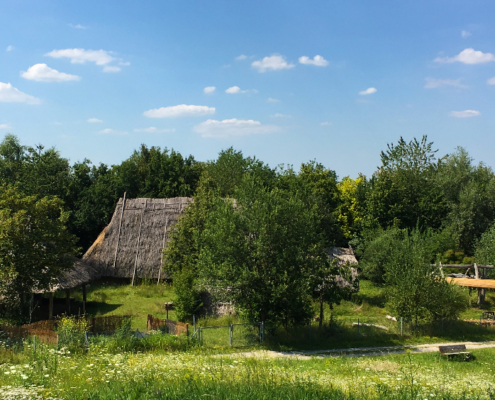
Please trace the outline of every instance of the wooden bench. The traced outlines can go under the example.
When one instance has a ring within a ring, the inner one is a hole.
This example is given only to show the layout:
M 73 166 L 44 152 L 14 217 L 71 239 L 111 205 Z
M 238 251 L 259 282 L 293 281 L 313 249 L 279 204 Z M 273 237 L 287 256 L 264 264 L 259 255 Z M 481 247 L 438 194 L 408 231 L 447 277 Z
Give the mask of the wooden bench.
M 447 356 L 449 358 L 455 356 L 464 355 L 467 359 L 471 354 L 471 352 L 465 351 L 467 347 L 463 344 L 461 345 L 439 346 L 439 350 L 441 355 Z

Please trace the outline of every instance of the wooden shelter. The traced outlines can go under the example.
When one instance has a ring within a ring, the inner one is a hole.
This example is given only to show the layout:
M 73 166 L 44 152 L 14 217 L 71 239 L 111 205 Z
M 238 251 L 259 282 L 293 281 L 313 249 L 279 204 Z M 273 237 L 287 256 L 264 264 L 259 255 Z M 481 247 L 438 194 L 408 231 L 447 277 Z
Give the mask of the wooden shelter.
M 81 286 L 83 295 L 83 315 L 86 311 L 86 284 L 92 281 L 99 279 L 101 276 L 98 270 L 82 261 L 78 259 L 74 258 L 74 263 L 72 268 L 58 278 L 58 283 L 50 288 L 49 292 L 49 319 L 53 319 L 53 298 L 54 292 L 61 290 L 65 290 L 66 294 L 66 310 L 67 314 L 70 314 L 70 294 L 72 289 Z
M 475 263 L 466 265 L 454 264 L 440 264 L 440 271 L 444 277 L 443 269 L 466 269 L 466 274 L 459 274 L 463 277 L 449 276 L 445 278 L 448 281 L 464 287 L 469 287 L 471 292 L 471 288 L 475 288 L 478 289 L 478 304 L 483 304 L 485 299 L 486 289 L 495 289 L 495 280 L 486 279 L 487 275 L 487 269 L 493 269 L 494 265 L 479 265 Z M 470 277 L 469 273 L 472 269 L 475 275 Z
M 83 257 L 83 261 L 99 272 L 100 276 L 109 277 L 131 278 L 133 283 L 138 278 L 161 279 L 162 261 L 162 250 L 166 245 L 170 230 L 188 205 L 192 202 L 191 198 L 184 197 L 156 199 L 148 198 L 126 199 L 125 195 L 117 203 L 112 219 Z

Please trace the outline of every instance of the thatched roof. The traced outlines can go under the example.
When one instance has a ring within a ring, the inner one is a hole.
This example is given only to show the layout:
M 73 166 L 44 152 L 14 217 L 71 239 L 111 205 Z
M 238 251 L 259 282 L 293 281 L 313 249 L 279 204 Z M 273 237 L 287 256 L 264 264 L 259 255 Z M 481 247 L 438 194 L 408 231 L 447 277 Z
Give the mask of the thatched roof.
M 330 259 L 337 259 L 338 266 L 344 266 L 348 265 L 350 266 L 359 264 L 357 260 L 352 249 L 353 248 L 349 248 L 335 247 L 328 250 L 327 254 Z M 352 282 L 350 282 L 345 279 L 339 274 L 335 279 L 340 287 L 352 287 Z M 358 280 L 358 272 L 357 268 L 351 267 L 351 271 L 352 281 Z
M 162 264 L 162 249 L 166 246 L 169 232 L 187 206 L 192 202 L 192 198 L 182 197 L 162 199 L 143 198 L 133 199 L 120 199 L 115 210 L 111 221 L 83 257 L 83 261 L 100 272 L 101 276 L 132 278 L 136 270 L 136 278 L 158 278 Z
M 101 275 L 97 269 L 79 259 L 74 259 L 74 263 L 73 267 L 64 274 L 58 278 L 58 283 L 52 289 L 52 291 L 71 289 L 88 283 L 94 280 L 99 279 Z

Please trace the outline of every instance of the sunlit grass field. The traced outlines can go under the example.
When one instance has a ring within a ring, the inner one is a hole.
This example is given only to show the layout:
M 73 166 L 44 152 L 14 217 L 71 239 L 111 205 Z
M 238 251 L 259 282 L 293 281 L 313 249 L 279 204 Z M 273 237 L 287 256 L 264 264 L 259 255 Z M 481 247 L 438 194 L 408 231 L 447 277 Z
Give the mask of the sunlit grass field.
M 199 347 L 180 352 L 130 353 L 111 354 L 102 346 L 93 345 L 87 354 L 78 355 L 38 347 L 36 356 L 31 345 L 0 365 L 0 398 L 7 399 L 204 399 L 210 398 L 229 399 L 328 399 L 492 399 L 495 388 L 495 349 L 474 350 L 474 360 L 468 362 L 450 361 L 434 353 L 409 355 L 409 354 L 361 358 L 314 358 L 309 360 L 287 359 L 257 359 L 240 356 L 212 354 Z M 7 356 L 5 349 L 0 356 Z

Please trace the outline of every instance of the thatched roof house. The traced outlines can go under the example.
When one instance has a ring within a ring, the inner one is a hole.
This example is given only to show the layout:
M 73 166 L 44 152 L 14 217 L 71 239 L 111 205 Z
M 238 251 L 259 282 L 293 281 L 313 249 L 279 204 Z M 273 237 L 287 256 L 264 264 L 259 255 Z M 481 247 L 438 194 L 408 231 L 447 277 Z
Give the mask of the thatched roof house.
M 128 278 L 146 278 L 159 279 L 161 275 L 162 257 L 162 250 L 166 245 L 169 232 L 192 199 L 185 197 L 162 199 L 145 198 L 129 199 L 123 198 L 119 200 L 110 223 L 103 231 L 83 257 L 84 262 L 99 271 L 100 276 Z
M 351 266 L 359 264 L 353 252 L 352 248 L 335 247 L 328 250 L 327 254 L 330 259 L 337 259 L 337 264 L 340 266 L 344 266 L 348 265 Z M 336 276 L 336 280 L 340 287 L 353 287 L 352 283 L 358 279 L 358 271 L 356 267 L 351 267 L 352 282 L 350 282 L 345 279 L 340 275 Z M 357 290 L 359 290 L 359 286 L 357 286 Z

